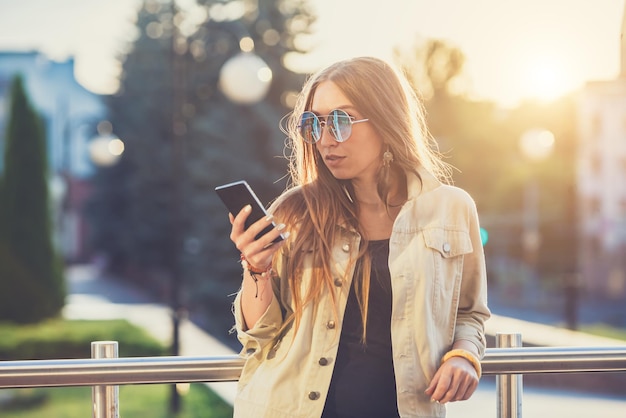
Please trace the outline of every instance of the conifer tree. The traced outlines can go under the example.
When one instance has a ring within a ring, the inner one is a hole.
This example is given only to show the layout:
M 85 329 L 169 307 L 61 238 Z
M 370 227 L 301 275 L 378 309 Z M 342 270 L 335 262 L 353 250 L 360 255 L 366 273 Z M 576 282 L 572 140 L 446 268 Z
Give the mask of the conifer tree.
M 65 290 L 61 263 L 53 248 L 47 177 L 47 156 L 45 138 L 40 118 L 28 100 L 22 78 L 18 75 L 12 83 L 10 105 L 10 112 L 5 139 L 4 170 L 0 188 L 2 205 L 0 211 L 0 320 L 27 323 L 35 322 L 57 315 L 64 304 Z

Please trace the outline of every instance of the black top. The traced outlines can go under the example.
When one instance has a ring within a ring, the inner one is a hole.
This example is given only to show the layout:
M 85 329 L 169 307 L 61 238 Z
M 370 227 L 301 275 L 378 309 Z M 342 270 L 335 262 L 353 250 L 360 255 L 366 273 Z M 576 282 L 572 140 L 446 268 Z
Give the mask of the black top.
M 372 271 L 370 285 L 366 343 L 362 344 L 362 323 L 360 311 L 353 285 L 350 291 L 345 312 L 336 362 L 322 418 L 394 418 L 398 416 L 395 380 L 392 359 L 391 336 L 391 308 L 392 302 L 390 273 L 388 268 L 389 240 L 370 241 L 368 249 L 372 260 Z

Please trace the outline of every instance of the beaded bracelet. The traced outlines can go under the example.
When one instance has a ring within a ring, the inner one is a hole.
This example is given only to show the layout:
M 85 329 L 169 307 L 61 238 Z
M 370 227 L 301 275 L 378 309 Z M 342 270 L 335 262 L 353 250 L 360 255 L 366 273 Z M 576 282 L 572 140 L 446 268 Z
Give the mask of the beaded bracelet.
M 268 279 L 270 275 L 271 275 L 273 271 L 271 266 L 263 270 L 255 267 L 248 262 L 243 253 L 240 256 L 242 267 L 248 271 L 255 284 L 255 298 L 258 298 L 259 289 L 258 288 L 258 281 L 261 279 Z
M 453 357 L 461 357 L 467 359 L 472 365 L 476 371 L 479 380 L 482 374 L 482 369 L 481 364 L 478 358 L 468 350 L 460 349 L 453 349 L 444 355 L 441 361 L 442 364 L 448 360 Z

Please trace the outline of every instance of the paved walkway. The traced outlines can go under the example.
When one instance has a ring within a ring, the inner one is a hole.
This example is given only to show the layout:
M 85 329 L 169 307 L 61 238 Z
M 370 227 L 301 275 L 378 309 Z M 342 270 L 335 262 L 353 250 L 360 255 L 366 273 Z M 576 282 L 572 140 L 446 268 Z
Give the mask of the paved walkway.
M 68 278 L 68 285 L 69 297 L 63 312 L 64 317 L 71 319 L 117 319 L 122 318 L 148 331 L 151 335 L 164 344 L 169 345 L 171 340 L 172 330 L 171 310 L 165 305 L 153 303 L 137 289 L 131 286 L 125 286 L 122 282 L 101 278 L 90 266 L 77 266 L 69 269 Z M 180 326 L 180 355 L 185 356 L 215 356 L 236 354 L 234 351 L 206 333 L 190 321 L 183 321 Z M 216 382 L 207 384 L 211 389 L 232 405 L 236 392 L 236 382 Z
M 117 281 L 99 277 L 96 271 L 89 266 L 70 267 L 68 274 L 69 297 L 63 315 L 70 319 L 108 319 L 123 318 L 145 329 L 162 343 L 169 344 L 171 333 L 171 316 L 168 306 L 151 302 L 140 290 Z M 622 418 L 626 416 L 626 397 L 601 397 L 566 391 L 554 391 L 543 389 L 524 388 L 522 409 L 524 418 L 596 418 Z M 508 332 L 521 333 L 525 342 L 540 345 L 577 346 L 607 346 L 624 345 L 623 341 L 602 338 L 545 325 L 495 315 L 487 324 L 487 332 L 491 335 Z M 493 380 L 483 379 L 477 391 L 469 401 L 450 404 L 448 408 L 448 418 L 475 418 L 496 417 L 496 391 Z M 189 321 L 181 323 L 181 355 L 187 356 L 224 355 L 236 354 L 233 350 L 209 335 Z M 206 383 L 226 401 L 232 404 L 236 390 L 236 382 Z

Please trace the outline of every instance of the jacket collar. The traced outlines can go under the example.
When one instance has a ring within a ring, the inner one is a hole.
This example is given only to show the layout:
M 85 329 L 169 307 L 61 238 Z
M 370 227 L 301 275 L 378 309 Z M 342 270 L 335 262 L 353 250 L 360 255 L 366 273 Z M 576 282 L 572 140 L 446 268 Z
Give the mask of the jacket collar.
M 427 170 L 421 166 L 416 169 L 419 176 L 412 172 L 407 172 L 407 194 L 408 200 L 412 200 L 441 186 L 441 182 L 438 180 Z
M 406 172 L 407 180 L 407 201 L 415 199 L 441 186 L 442 184 L 439 180 L 426 169 L 420 165 L 417 170 L 418 175 L 414 172 Z M 354 229 L 350 227 L 343 220 L 338 226 L 345 230 L 356 233 Z

